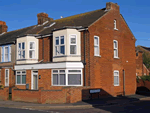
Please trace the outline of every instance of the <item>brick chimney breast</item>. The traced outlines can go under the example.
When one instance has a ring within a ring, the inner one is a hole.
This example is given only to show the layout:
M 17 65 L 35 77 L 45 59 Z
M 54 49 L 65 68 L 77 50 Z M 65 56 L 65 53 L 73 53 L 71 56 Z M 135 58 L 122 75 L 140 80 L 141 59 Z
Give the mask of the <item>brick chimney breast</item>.
M 53 19 L 48 17 L 48 14 L 46 13 L 38 13 L 37 15 L 38 21 L 38 25 L 42 25 L 44 22 L 48 21 L 52 21 Z
M 0 21 L 0 34 L 5 33 L 3 32 L 7 32 L 8 26 L 7 28 L 6 22 L 2 21 Z
M 114 10 L 119 11 L 119 5 L 117 3 L 107 2 L 106 5 L 106 10 Z

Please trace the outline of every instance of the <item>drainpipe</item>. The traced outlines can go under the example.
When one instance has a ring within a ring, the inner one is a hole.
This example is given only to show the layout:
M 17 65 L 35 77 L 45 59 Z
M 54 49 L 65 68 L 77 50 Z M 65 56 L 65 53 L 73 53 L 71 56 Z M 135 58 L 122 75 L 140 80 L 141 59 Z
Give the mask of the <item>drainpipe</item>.
M 83 33 L 84 43 L 84 63 L 83 61 L 84 69 L 84 86 L 86 86 L 86 71 L 85 67 L 86 63 L 86 53 L 85 49 L 86 45 L 85 46 L 86 42 L 85 44 L 85 37 L 86 39 L 85 35 L 86 31 L 84 29 Z
M 123 68 L 123 94 L 125 97 L 125 70 Z

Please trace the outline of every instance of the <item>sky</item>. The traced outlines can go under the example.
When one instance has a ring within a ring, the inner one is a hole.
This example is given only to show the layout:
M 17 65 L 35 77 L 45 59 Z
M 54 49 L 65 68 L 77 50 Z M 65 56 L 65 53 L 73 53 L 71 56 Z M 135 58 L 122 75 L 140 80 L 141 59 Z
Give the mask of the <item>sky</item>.
M 139 45 L 150 47 L 150 15 L 149 10 L 150 12 L 150 5 L 149 7 L 150 1 L 148 0 L 110 0 L 112 1 L 104 0 L 0 0 L 0 19 L 1 21 L 5 21 L 8 27 L 8 31 L 16 30 L 22 28 L 34 25 L 38 24 L 37 23 L 37 14 L 43 12 L 47 13 L 51 18 L 55 19 L 59 19 L 61 15 L 62 16 L 65 17 L 90 11 L 101 9 L 106 7 L 106 2 L 112 2 L 117 3 L 120 7 L 120 12 L 123 16 L 134 35 L 137 40 L 136 42 L 136 46 Z

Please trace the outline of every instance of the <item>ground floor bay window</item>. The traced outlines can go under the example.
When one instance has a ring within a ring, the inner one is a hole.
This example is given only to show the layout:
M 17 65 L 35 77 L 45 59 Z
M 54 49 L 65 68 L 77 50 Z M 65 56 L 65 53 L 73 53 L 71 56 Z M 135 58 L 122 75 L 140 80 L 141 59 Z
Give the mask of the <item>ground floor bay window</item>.
M 82 86 L 82 80 L 83 82 L 82 75 L 82 69 L 53 69 L 52 72 L 52 85 L 55 86 Z

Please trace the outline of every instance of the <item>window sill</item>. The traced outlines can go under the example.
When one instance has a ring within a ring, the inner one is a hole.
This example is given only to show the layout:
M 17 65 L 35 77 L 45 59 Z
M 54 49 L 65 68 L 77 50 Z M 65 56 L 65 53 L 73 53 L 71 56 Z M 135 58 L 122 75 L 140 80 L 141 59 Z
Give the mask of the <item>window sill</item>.
M 121 59 L 118 57 L 114 57 L 114 59 Z
M 113 85 L 116 86 L 120 86 L 118 85 Z
M 17 85 L 27 85 L 25 84 L 14 84 Z
M 101 57 L 101 55 L 93 55 L 96 57 Z
M 61 86 L 65 87 L 74 86 L 83 86 L 81 85 L 51 85 L 54 86 Z
M 113 29 L 118 31 L 118 29 L 115 28 Z

